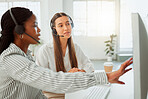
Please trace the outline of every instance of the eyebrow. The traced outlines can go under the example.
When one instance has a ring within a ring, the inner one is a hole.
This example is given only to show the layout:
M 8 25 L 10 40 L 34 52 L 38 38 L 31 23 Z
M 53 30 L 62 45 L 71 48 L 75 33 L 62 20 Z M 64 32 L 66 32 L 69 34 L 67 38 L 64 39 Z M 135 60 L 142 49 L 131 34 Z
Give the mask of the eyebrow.
M 62 24 L 63 23 L 58 23 L 58 25 Z M 71 21 L 69 21 L 64 22 L 67 23 Z

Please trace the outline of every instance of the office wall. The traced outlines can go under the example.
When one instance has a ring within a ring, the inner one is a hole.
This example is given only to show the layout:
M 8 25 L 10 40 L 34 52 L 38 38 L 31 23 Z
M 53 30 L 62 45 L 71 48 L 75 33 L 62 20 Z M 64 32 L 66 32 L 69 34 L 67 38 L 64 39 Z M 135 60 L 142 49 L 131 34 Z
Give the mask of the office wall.
M 73 0 L 41 0 L 41 25 L 42 23 L 41 28 L 41 39 L 43 39 L 45 43 L 50 42 L 48 41 L 52 40 L 51 30 L 49 24 L 52 17 L 55 13 L 64 11 L 65 12 L 73 18 L 73 14 L 72 10 L 73 10 L 72 4 Z M 81 47 L 84 52 L 89 58 L 94 59 L 105 59 L 106 57 L 104 52 L 105 46 L 104 41 L 110 38 L 106 37 L 73 37 L 75 42 L 77 42 Z
M 40 8 L 41 13 L 40 11 L 41 17 L 41 27 L 40 25 L 41 31 L 41 37 L 40 35 L 41 39 L 45 40 L 43 41 L 48 41 L 49 37 L 49 27 L 48 29 L 49 25 L 48 23 L 49 21 L 49 13 L 48 9 L 49 11 L 49 6 L 48 5 L 49 1 L 48 0 L 44 0 L 44 3 L 43 0 L 40 0 L 41 4 L 41 10 Z
M 106 57 L 104 51 L 105 48 L 104 41 L 108 39 L 108 37 L 73 37 L 75 38 L 75 42 L 76 42 L 80 45 L 83 50 L 88 56 L 89 58 L 94 59 L 105 59 Z M 129 4 L 129 8 L 130 8 L 132 12 L 139 12 L 143 19 L 147 16 L 148 18 L 148 0 L 126 0 L 127 4 Z M 68 13 L 71 17 L 73 15 L 72 12 L 72 6 L 74 5 L 71 5 L 73 1 L 74 0 L 63 0 L 63 8 L 64 12 Z
M 137 0 L 127 0 L 128 3 L 130 8 L 131 8 L 131 12 L 134 13 L 139 13 L 144 23 L 147 30 L 148 32 L 148 5 L 147 7 L 148 3 L 148 0 L 139 0 L 141 1 Z
M 75 35 L 74 40 L 78 45 L 80 45 L 81 48 L 87 56 L 91 59 L 99 60 L 100 59 L 105 59 L 108 57 L 106 56 L 105 55 L 105 51 L 104 53 L 105 47 L 104 41 L 109 39 L 109 37 L 94 37 L 76 36 Z M 63 0 L 63 11 L 65 12 L 73 18 L 73 11 L 72 13 L 73 9 L 73 0 Z
M 72 13 L 73 7 L 72 8 L 73 4 L 73 0 L 41 0 L 41 22 L 42 26 L 41 27 L 42 30 L 41 34 L 41 38 L 44 39 L 45 44 L 46 43 L 50 41 L 51 39 L 52 41 L 51 29 L 49 27 L 49 21 L 50 21 L 52 16 L 57 12 L 65 11 L 63 12 L 65 12 L 73 18 L 73 11 Z M 78 37 L 73 37 L 75 42 L 77 42 L 81 47 L 81 48 L 87 56 L 91 59 L 105 59 L 108 57 L 106 56 L 105 55 L 105 51 L 104 53 L 105 46 L 104 41 L 108 40 L 110 38 L 108 37 L 84 37 L 76 36 Z
M 127 0 L 128 3 L 129 1 L 128 5 L 129 3 L 129 7 L 130 7 L 132 12 L 139 12 L 141 16 L 145 17 L 146 16 L 148 15 L 148 5 L 147 7 L 148 3 L 148 0 Z
M 41 4 L 41 25 L 42 23 L 41 28 L 41 39 L 45 40 L 44 41 L 44 43 L 45 43 L 49 42 L 52 38 L 51 29 L 50 28 L 50 24 L 49 24 L 51 19 L 55 13 L 63 11 L 63 0 L 40 0 Z
M 104 53 L 105 46 L 104 41 L 109 39 L 109 37 L 88 37 L 74 36 L 74 41 L 79 45 L 80 45 L 81 48 L 84 52 L 90 59 L 97 60 L 102 59 L 106 59 L 105 52 Z
M 107 38 L 108 40 L 108 37 L 93 37 L 95 38 L 89 37 L 75 37 L 75 41 L 79 43 L 81 47 L 88 56 L 89 58 L 94 59 L 105 59 L 106 57 L 104 53 L 104 49 L 105 47 L 104 42 Z M 136 12 L 140 13 L 140 16 L 141 14 L 143 20 L 145 21 L 146 17 L 148 18 L 148 0 L 126 0 L 127 3 L 132 12 Z M 64 9 L 64 10 L 68 12 L 69 13 L 67 9 L 68 8 L 72 6 L 73 5 L 69 5 L 70 6 Z M 67 2 L 65 3 L 64 3 L 67 7 L 68 3 Z M 69 3 L 73 1 L 71 0 L 69 0 Z M 147 21 L 147 26 L 148 26 L 148 22 Z M 147 30 L 148 30 L 148 27 L 147 28 L 146 26 Z M 63 0 L 66 1 L 68 0 Z

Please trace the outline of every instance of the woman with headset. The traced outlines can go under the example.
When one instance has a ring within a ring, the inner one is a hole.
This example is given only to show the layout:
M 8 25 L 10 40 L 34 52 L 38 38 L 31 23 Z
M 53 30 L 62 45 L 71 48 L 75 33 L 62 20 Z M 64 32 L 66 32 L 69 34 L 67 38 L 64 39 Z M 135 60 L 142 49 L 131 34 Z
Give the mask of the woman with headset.
M 93 65 L 86 55 L 83 52 L 78 45 L 73 43 L 72 37 L 71 35 L 72 29 L 74 25 L 73 21 L 72 21 L 71 17 L 64 13 L 56 13 L 51 20 L 50 24 L 52 31 L 53 38 L 53 42 L 48 43 L 44 45 L 40 48 L 36 57 L 36 63 L 40 66 L 42 66 L 50 69 L 55 72 L 63 71 L 64 72 L 85 72 L 90 73 L 94 71 Z M 48 96 L 51 97 L 64 97 L 64 93 L 63 95 L 61 94 L 48 93 Z M 47 96 L 47 93 L 46 94 Z
M 74 24 L 71 18 L 71 17 L 64 13 L 56 13 L 51 20 L 50 24 L 52 31 L 53 38 L 53 42 L 48 43 L 43 45 L 39 50 L 36 57 L 36 63 L 40 66 L 42 66 L 51 70 L 55 72 L 63 71 L 64 72 L 83 72 L 90 73 L 94 71 L 94 70 L 93 66 L 91 62 L 88 58 L 83 52 L 78 45 L 73 43 L 71 34 Z M 49 97 L 56 97 L 54 98 L 60 97 L 60 99 L 64 99 L 61 97 L 64 97 L 64 94 L 57 94 L 45 92 L 45 94 Z
M 60 93 L 73 92 L 79 90 L 86 89 L 86 88 L 100 84 L 114 83 L 118 83 L 123 84 L 123 82 L 119 81 L 119 77 L 125 73 L 131 69 L 126 69 L 126 67 L 130 65 L 132 63 L 132 59 L 129 60 L 122 64 L 119 70 L 114 72 L 110 73 L 107 74 L 103 72 L 89 73 L 80 72 L 76 73 L 65 73 L 61 71 L 59 72 L 55 72 L 47 68 L 41 67 L 43 66 L 38 66 L 33 59 L 27 47 L 31 44 L 37 44 L 39 39 L 40 33 L 39 35 L 40 30 L 37 25 L 36 18 L 34 14 L 28 9 L 27 8 L 15 7 L 7 11 L 2 15 L 1 22 L 1 28 L 2 28 L 0 40 L 0 99 L 46 99 L 46 98 L 42 93 L 41 89 L 42 90 L 55 93 Z
M 56 72 L 62 71 L 64 72 L 68 72 L 70 69 L 72 72 L 71 68 L 76 68 L 72 70 L 78 71 L 87 72 L 91 73 L 90 72 L 94 71 L 92 64 L 88 58 L 82 51 L 78 45 L 73 43 L 72 37 L 71 35 L 72 29 L 74 25 L 72 20 L 67 14 L 63 13 L 56 13 L 51 20 L 50 24 L 52 31 L 53 38 L 53 42 L 48 43 L 44 45 L 40 48 L 36 57 L 36 63 L 41 66 L 43 66 L 52 70 Z M 78 68 L 80 69 L 75 69 Z

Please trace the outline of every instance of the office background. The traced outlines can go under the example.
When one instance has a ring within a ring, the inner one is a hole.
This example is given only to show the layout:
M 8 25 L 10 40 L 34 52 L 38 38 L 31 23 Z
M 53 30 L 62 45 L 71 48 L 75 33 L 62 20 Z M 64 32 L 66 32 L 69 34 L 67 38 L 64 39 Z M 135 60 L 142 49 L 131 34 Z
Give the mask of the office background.
M 60 12 L 65 12 L 72 17 L 75 27 L 74 26 L 72 35 L 74 39 L 74 41 L 78 43 L 86 55 L 91 59 L 95 66 L 94 66 L 96 70 L 100 70 L 104 69 L 103 65 L 106 60 L 107 56 L 106 56 L 104 51 L 105 49 L 105 45 L 104 41 L 108 40 L 110 34 L 117 34 L 114 59 L 116 60 L 120 55 L 121 53 L 121 57 L 132 56 L 133 46 L 132 36 L 131 17 L 131 13 L 139 13 L 143 20 L 148 31 L 148 1 L 146 0 L 0 0 L 0 18 L 5 11 L 14 6 L 21 6 L 26 7 L 32 10 L 37 17 L 38 22 L 41 29 L 41 39 L 43 43 L 46 43 L 53 39 L 52 38 L 50 26 L 49 24 L 52 17 L 55 13 Z M 114 61 L 114 70 L 119 69 L 118 65 L 120 65 L 121 64 L 123 60 L 117 60 L 118 61 Z M 40 46 L 35 46 L 35 55 Z M 34 48 L 30 47 L 32 51 Z M 132 80 L 134 79 L 129 79 Z
M 13 6 L 24 6 L 29 8 L 34 12 L 37 17 L 39 24 L 40 29 L 41 27 L 41 38 L 45 44 L 46 43 L 53 39 L 52 38 L 50 26 L 49 27 L 50 20 L 55 13 L 60 12 L 65 12 L 69 15 L 71 16 L 74 21 L 75 25 L 72 35 L 73 35 L 74 41 L 78 43 L 86 55 L 92 60 L 103 60 L 107 58 L 104 51 L 105 49 L 105 45 L 104 41 L 108 40 L 110 34 L 117 34 L 116 42 L 114 59 L 117 59 L 116 55 L 120 54 L 124 54 L 125 56 L 129 54 L 132 54 L 132 40 L 131 19 L 131 15 L 130 17 L 131 12 L 137 12 L 141 15 L 143 20 L 148 23 L 148 5 L 147 7 L 148 1 L 146 0 L 0 0 L 0 18 L 5 11 Z

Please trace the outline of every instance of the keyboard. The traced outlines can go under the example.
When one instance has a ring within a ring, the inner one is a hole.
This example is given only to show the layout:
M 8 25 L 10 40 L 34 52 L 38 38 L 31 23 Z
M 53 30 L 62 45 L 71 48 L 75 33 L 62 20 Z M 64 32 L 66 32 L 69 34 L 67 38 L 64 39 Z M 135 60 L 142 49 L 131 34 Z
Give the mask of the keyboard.
M 89 88 L 89 90 L 86 94 L 83 99 L 106 99 L 107 96 L 110 90 L 111 86 L 109 85 L 98 85 L 100 86 L 96 86 Z

